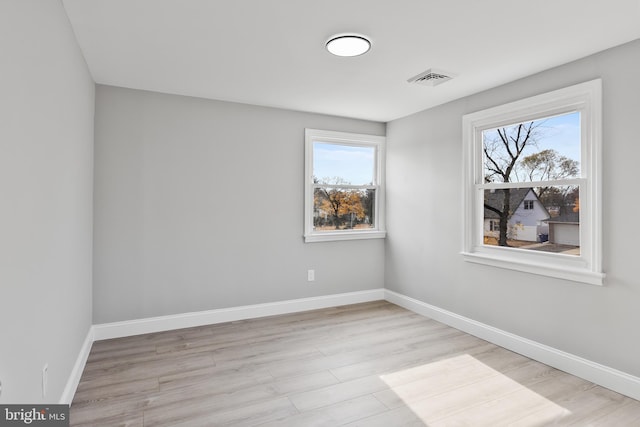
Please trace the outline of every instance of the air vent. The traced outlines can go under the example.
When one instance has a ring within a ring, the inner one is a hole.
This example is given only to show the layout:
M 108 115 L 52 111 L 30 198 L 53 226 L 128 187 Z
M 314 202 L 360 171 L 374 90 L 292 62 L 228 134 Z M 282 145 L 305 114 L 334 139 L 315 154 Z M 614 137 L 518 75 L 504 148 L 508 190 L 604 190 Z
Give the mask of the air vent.
M 435 86 L 446 82 L 447 81 L 452 79 L 455 75 L 451 73 L 442 70 L 436 69 L 430 69 L 413 77 L 407 80 L 409 83 L 413 83 L 428 86 Z

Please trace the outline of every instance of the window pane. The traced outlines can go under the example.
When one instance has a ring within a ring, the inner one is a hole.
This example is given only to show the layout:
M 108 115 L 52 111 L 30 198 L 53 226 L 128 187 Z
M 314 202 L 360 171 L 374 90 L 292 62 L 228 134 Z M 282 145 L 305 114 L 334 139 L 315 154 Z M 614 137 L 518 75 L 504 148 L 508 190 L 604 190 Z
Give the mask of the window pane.
M 580 255 L 580 203 L 578 186 L 550 186 L 545 187 L 484 190 L 484 244 L 574 255 Z
M 375 149 L 374 147 L 355 146 L 314 142 L 313 145 L 313 173 L 314 181 L 318 183 L 334 184 L 370 185 L 374 183 Z
M 485 182 L 511 182 L 544 181 L 578 177 L 580 173 L 580 112 L 566 114 L 482 131 L 483 151 L 483 175 Z
M 375 194 L 375 190 L 371 189 L 364 190 L 354 189 L 350 190 L 328 187 L 321 187 L 314 190 L 314 202 L 313 221 L 314 231 L 357 230 L 364 230 L 374 228 Z

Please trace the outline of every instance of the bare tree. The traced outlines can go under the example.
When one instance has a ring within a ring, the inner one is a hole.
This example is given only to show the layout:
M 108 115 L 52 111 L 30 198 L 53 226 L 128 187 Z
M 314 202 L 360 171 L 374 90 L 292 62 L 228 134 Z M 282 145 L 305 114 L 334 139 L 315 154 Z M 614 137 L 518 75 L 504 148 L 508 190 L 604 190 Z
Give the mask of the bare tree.
M 511 182 L 513 177 L 517 179 L 516 169 L 523 152 L 527 146 L 536 144 L 538 136 L 538 129 L 543 122 L 529 122 L 507 127 L 499 128 L 492 132 L 486 132 L 483 142 L 485 177 L 486 182 Z M 488 204 L 485 197 L 484 208 L 495 213 L 499 216 L 499 231 L 498 246 L 507 246 L 508 220 L 511 214 L 510 198 L 511 194 L 510 189 L 501 189 L 502 195 L 502 204 L 498 206 Z

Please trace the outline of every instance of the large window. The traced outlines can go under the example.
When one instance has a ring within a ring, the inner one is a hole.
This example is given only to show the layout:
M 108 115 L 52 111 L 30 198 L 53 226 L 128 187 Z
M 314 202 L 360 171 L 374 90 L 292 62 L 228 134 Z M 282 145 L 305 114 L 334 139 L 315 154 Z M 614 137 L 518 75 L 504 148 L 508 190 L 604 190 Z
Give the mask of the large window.
M 381 238 L 385 236 L 383 217 L 384 195 L 383 175 L 385 137 L 308 129 L 305 132 L 305 242 L 374 238 Z
M 463 120 L 464 142 L 464 203 L 465 214 L 463 254 L 468 261 L 593 284 L 601 284 L 604 276 L 601 270 L 600 184 L 601 144 L 601 81 L 589 82 L 464 116 Z

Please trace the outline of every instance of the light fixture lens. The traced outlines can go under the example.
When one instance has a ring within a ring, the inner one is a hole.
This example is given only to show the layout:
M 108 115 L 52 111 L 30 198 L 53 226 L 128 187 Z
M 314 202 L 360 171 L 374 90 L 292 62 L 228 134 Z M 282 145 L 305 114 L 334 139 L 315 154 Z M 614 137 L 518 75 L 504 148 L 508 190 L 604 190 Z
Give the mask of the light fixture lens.
M 363 54 L 370 50 L 371 44 L 369 40 L 364 37 L 355 35 L 343 35 L 339 36 L 336 36 L 332 38 L 327 42 L 326 47 L 329 52 L 337 56 L 341 56 L 345 57 L 362 55 Z

